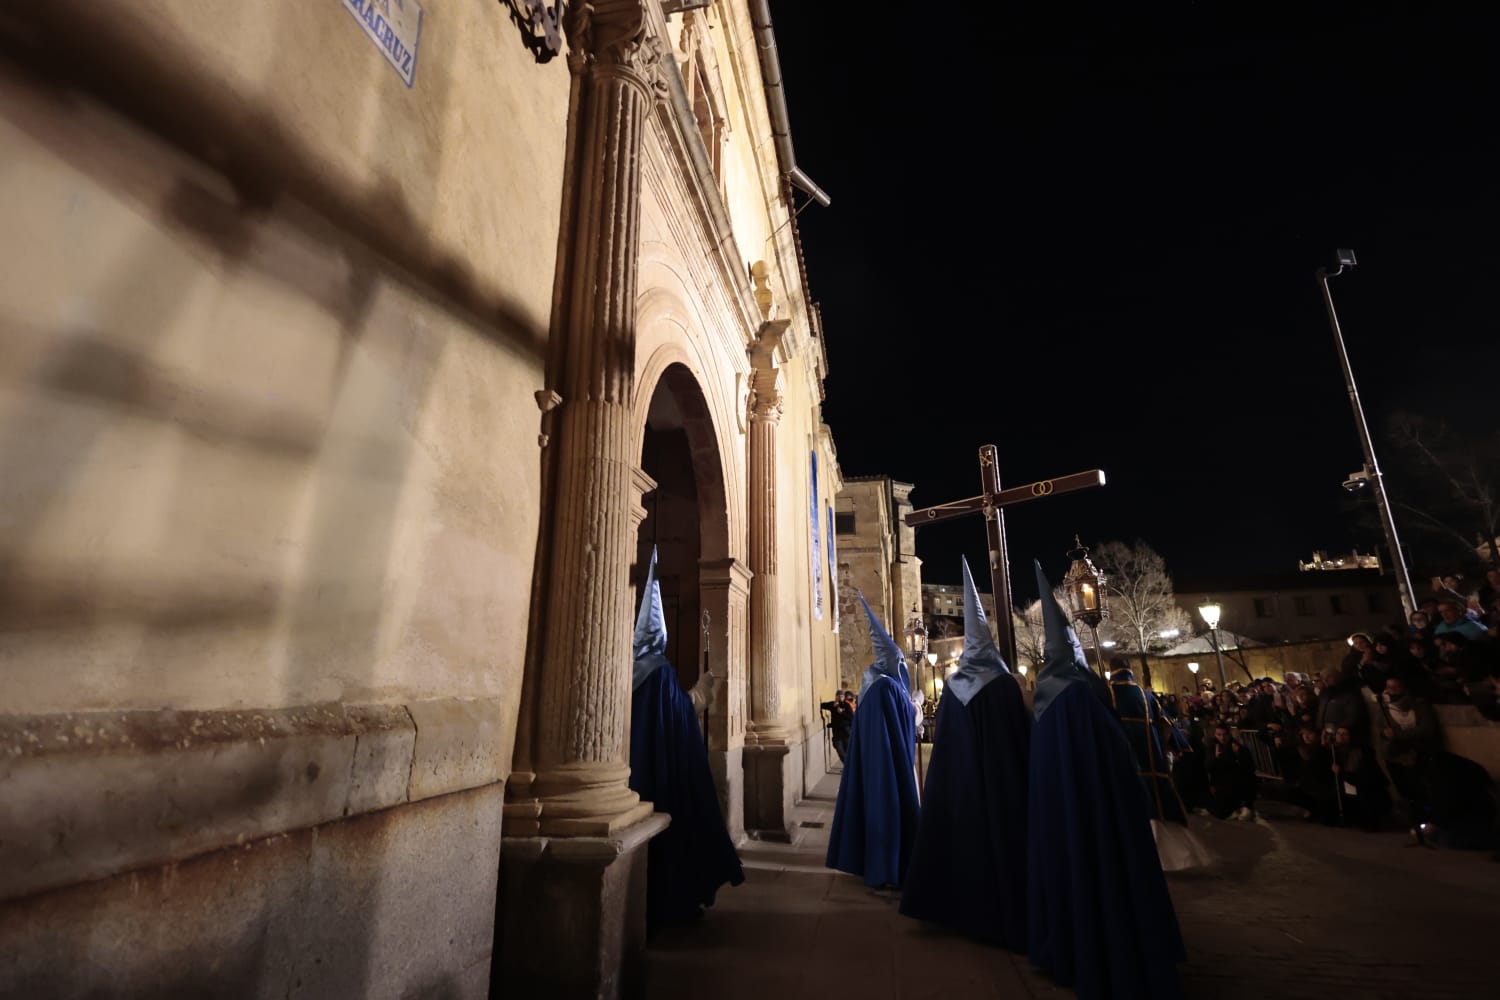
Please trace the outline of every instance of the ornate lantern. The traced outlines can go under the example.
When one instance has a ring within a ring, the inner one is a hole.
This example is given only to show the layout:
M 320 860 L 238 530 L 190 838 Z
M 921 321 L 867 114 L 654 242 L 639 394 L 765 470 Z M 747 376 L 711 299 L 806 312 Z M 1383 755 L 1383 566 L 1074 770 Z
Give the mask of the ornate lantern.
M 1106 577 L 1090 562 L 1088 552 L 1075 535 L 1075 548 L 1067 553 L 1072 563 L 1063 581 L 1074 618 L 1095 630 L 1108 615 L 1107 600 L 1105 594 Z
M 1097 629 L 1099 625 L 1108 615 L 1105 591 L 1106 578 L 1092 563 L 1088 556 L 1088 550 L 1075 534 L 1075 548 L 1067 553 L 1072 562 L 1063 582 L 1074 619 L 1088 626 L 1092 637 L 1100 676 L 1106 675 Z

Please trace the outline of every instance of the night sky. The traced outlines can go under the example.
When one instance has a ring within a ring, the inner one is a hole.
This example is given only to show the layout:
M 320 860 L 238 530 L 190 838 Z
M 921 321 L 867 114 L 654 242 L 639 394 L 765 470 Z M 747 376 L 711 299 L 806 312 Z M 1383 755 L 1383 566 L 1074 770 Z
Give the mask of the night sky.
M 1499 107 L 1495 15 L 1457 15 L 1457 5 L 1300 4 L 1296 16 L 1249 5 L 1167 3 L 1103 14 L 1057 4 L 907 5 L 902 16 L 880 15 L 875 6 L 771 0 L 798 165 L 832 197 L 831 206 L 809 205 L 799 217 L 812 297 L 822 308 L 830 365 L 825 410 L 846 476 L 884 474 L 913 483 L 918 508 L 979 493 L 977 446 L 996 443 L 1006 486 L 1097 467 L 1107 471 L 1108 487 L 1028 504 L 1007 517 L 1016 598 L 1032 597 L 1030 558 L 1060 575 L 1075 531 L 1088 543 L 1142 539 L 1162 553 L 1176 576 L 1291 571 L 1315 549 L 1371 551 L 1379 536 L 1357 526 L 1340 484 L 1363 459 L 1314 270 L 1347 245 L 1361 264 L 1331 284 L 1359 388 L 1387 480 L 1386 414 L 1397 408 L 1493 428 Z M 984 529 L 978 517 L 919 530 L 917 547 L 928 581 L 956 582 L 959 553 L 984 566 Z

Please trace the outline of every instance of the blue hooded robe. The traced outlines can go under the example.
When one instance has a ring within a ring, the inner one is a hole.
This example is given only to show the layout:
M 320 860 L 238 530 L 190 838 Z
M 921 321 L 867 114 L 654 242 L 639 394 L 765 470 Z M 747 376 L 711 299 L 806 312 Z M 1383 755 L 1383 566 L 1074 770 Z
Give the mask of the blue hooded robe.
M 908 669 L 898 647 L 880 624 L 861 594 L 877 659 L 863 675 L 832 824 L 826 866 L 860 876 L 870 887 L 901 886 L 916 833 L 919 809 L 915 772 L 915 723 Z
M 916 842 L 903 886 L 900 913 L 947 926 L 974 938 L 1025 953 L 1027 946 L 1027 779 L 1031 717 L 1018 682 L 1009 670 L 995 644 L 968 566 L 964 561 L 965 643 L 957 671 L 948 678 L 937 713 L 934 749 L 925 784 Z
M 1186 957 L 1180 932 L 1157 853 L 1135 759 L 1120 723 L 1097 694 L 1080 645 L 1038 564 L 1036 570 L 1045 626 L 1045 661 L 1036 682 L 1029 776 L 1029 885 L 1028 930 L 1030 959 L 1060 985 L 1075 988 L 1079 1000 L 1178 1000 L 1183 993 L 1175 964 Z
M 672 664 L 666 659 L 667 637 L 657 572 L 657 554 L 653 548 L 635 631 L 629 787 L 658 811 L 670 814 L 670 826 L 650 841 L 648 852 L 647 924 L 650 929 L 693 919 L 714 902 L 717 889 L 724 884 L 739 885 L 744 881 L 743 870 L 720 810 L 696 710 L 689 695 L 681 687 Z

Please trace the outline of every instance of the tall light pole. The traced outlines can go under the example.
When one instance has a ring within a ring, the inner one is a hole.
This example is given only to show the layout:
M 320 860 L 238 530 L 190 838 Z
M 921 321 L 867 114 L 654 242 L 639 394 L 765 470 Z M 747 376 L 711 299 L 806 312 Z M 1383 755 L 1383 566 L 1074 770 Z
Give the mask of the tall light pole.
M 1221 679 L 1221 690 L 1227 690 L 1227 676 L 1225 671 L 1221 649 L 1217 634 L 1222 609 L 1218 604 L 1207 599 L 1198 609 L 1201 616 L 1210 629 L 1211 639 L 1216 657 L 1218 669 Z
M 1338 268 L 1330 274 L 1326 268 L 1319 267 L 1316 272 L 1335 339 L 1347 391 L 1353 411 L 1364 457 L 1364 481 L 1372 484 L 1382 526 L 1405 615 L 1409 619 L 1416 608 L 1412 586 L 1380 469 L 1378 465 L 1327 280 L 1357 266 L 1353 250 L 1339 248 L 1337 252 Z M 1361 482 L 1356 476 L 1349 481 L 1358 487 Z

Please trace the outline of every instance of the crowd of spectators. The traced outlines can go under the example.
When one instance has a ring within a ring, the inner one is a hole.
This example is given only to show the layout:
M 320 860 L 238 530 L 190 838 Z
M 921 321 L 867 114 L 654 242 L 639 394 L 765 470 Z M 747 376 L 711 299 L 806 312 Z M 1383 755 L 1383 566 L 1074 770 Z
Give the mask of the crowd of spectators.
M 1470 705 L 1487 719 L 1500 720 L 1500 570 L 1489 570 L 1482 585 L 1470 591 L 1459 576 L 1444 576 L 1407 622 L 1349 636 L 1347 654 L 1315 675 L 1288 674 L 1283 683 L 1264 678 L 1216 691 L 1210 680 L 1197 692 L 1160 696 L 1173 744 L 1173 774 L 1186 806 L 1223 819 L 1250 819 L 1259 796 L 1272 790 L 1310 821 L 1375 831 L 1401 824 L 1418 844 L 1494 849 L 1500 843 L 1495 792 L 1487 772 L 1476 762 L 1446 751 L 1435 705 Z

